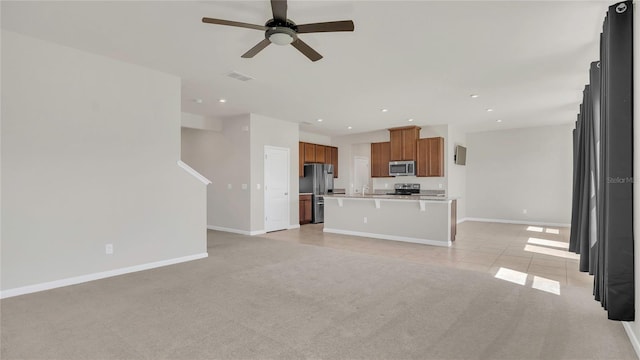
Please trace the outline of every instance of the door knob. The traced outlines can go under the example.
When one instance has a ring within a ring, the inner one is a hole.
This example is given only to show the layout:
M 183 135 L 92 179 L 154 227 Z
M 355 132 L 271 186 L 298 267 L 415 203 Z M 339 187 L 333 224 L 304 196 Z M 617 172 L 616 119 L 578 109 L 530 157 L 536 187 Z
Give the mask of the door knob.
M 288 192 L 285 192 L 284 195 L 288 195 Z

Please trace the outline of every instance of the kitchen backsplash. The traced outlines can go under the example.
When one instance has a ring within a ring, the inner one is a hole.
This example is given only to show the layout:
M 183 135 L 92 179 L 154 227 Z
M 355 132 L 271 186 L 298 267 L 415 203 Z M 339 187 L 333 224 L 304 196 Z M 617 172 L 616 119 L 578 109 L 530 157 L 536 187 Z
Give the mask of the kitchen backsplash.
M 447 190 L 447 185 L 445 177 L 440 177 L 430 178 L 410 176 L 401 176 L 403 177 L 380 178 L 373 178 L 373 190 L 388 190 L 393 191 L 395 183 L 416 183 L 420 184 L 421 190 Z

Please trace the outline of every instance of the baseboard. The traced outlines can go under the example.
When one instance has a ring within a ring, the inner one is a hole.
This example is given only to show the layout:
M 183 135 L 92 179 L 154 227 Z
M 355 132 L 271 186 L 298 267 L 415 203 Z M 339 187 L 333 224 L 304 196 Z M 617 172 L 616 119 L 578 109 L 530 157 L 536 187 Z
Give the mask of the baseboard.
M 291 225 L 287 228 L 290 230 L 293 229 L 299 229 L 300 227 L 300 225 L 298 224 L 294 224 L 296 225 Z
M 354 231 L 335 229 L 324 227 L 323 232 L 333 233 L 338 234 L 358 236 L 388 240 L 407 242 L 418 243 L 422 244 L 438 246 L 449 247 L 452 245 L 451 241 L 440 241 L 434 240 L 400 236 L 382 234 L 370 233 Z
M 466 221 L 489 222 L 498 223 L 517 224 L 528 225 L 547 226 L 566 227 L 570 227 L 570 224 L 558 223 L 539 222 L 522 220 L 516 220 L 498 219 L 478 218 L 474 218 L 468 217 L 463 220 Z
M 218 226 L 211 225 L 207 225 L 207 229 L 212 230 L 227 232 L 245 235 L 251 236 L 265 234 L 266 232 L 265 230 L 249 231 L 237 229 Z
M 468 220 L 467 218 L 460 218 L 462 219 L 457 219 L 456 223 L 459 224 L 464 222 Z
M 175 264 L 204 258 L 208 257 L 208 253 L 203 253 L 153 262 L 122 268 L 96 273 L 84 275 L 58 280 L 37 284 L 0 291 L 0 299 L 1 299 L 48 290 L 61 287 L 92 281 L 115 276 L 151 269 Z
M 640 359 L 640 343 L 635 333 L 632 328 L 632 322 L 628 322 L 622 321 L 623 328 L 624 328 L 626 333 L 629 338 L 632 345 L 635 351 L 637 357 Z

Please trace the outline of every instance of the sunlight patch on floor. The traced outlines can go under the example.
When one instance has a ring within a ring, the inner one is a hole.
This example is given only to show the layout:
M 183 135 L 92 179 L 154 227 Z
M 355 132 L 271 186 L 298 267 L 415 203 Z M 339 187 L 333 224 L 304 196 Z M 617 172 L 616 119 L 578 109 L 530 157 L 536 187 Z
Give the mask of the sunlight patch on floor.
M 521 285 L 525 285 L 527 277 L 526 273 L 521 272 L 506 268 L 501 267 L 496 274 L 495 277 L 496 278 L 514 283 Z
M 569 244 L 565 242 L 556 241 L 544 239 L 534 238 L 529 238 L 527 242 L 531 244 L 538 245 L 547 246 L 560 248 L 568 250 L 569 246 Z
M 498 279 L 524 286 L 526 285 L 529 274 L 507 268 L 500 267 L 494 277 Z M 531 286 L 534 289 L 558 295 L 560 295 L 560 283 L 557 281 L 534 275 Z
M 546 232 L 546 233 L 559 235 L 560 234 L 560 230 L 555 228 L 545 228 L 537 226 L 529 226 L 525 229 L 528 231 L 537 232 Z
M 562 250 L 548 248 L 539 246 L 531 245 L 526 245 L 524 249 L 526 251 L 541 254 L 559 257 L 569 259 L 579 260 L 579 255 Z
M 557 281 L 538 276 L 534 276 L 532 286 L 532 288 L 547 292 L 558 295 L 560 295 L 560 283 Z

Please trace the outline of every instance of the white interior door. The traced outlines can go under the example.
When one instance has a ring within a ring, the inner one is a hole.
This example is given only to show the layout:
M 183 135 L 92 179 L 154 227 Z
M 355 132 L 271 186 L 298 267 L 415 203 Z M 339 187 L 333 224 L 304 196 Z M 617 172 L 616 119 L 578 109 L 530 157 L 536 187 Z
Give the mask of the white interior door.
M 354 159 L 354 193 L 361 193 L 364 188 L 367 192 L 369 189 L 370 175 L 369 158 L 365 157 L 357 156 Z
M 290 168 L 289 149 L 267 146 L 265 146 L 265 160 L 264 165 L 265 177 L 264 181 L 265 205 L 265 232 L 288 229 L 289 223 L 290 201 L 289 178 Z

